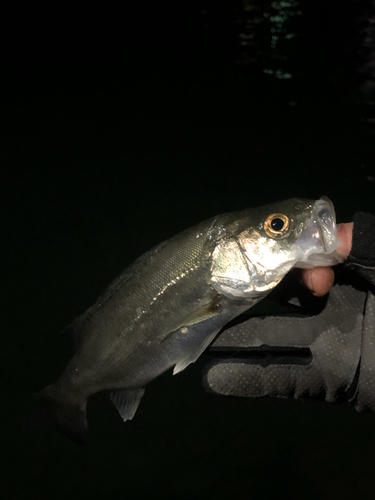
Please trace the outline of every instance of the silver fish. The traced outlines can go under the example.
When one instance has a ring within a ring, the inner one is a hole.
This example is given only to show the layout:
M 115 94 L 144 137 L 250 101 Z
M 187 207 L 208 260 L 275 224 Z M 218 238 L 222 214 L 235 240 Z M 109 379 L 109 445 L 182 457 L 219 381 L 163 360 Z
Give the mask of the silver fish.
M 89 396 L 99 391 L 110 391 L 110 397 L 124 421 L 133 419 L 146 385 L 171 367 L 176 375 L 199 357 L 225 324 L 254 305 L 272 290 L 291 268 L 335 264 L 340 260 L 335 251 L 339 244 L 336 234 L 334 207 L 327 197 L 317 200 L 293 199 L 262 207 L 216 216 L 178 234 L 155 247 L 133 263 L 111 284 L 91 307 L 70 325 L 77 351 L 57 382 L 39 393 L 52 407 L 58 424 L 65 434 L 78 441 L 83 441 L 87 431 L 86 406 Z

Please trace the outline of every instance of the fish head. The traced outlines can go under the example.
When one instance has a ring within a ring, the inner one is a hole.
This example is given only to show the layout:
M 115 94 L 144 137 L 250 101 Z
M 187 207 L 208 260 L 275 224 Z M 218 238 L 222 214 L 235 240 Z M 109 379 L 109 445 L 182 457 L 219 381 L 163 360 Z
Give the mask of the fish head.
M 259 297 L 273 289 L 293 267 L 308 268 L 333 265 L 343 261 L 336 252 L 339 245 L 336 230 L 336 220 L 334 206 L 326 196 L 318 200 L 292 199 L 252 210 L 238 213 L 238 219 L 230 222 L 230 228 L 218 242 L 213 252 L 211 271 L 211 285 L 219 292 L 231 298 L 246 298 Z

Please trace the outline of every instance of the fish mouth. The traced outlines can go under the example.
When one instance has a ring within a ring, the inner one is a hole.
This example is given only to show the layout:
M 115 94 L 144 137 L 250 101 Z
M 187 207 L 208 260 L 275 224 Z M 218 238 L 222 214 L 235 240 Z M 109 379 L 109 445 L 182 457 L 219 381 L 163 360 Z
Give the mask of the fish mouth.
M 311 212 L 311 218 L 309 224 L 296 241 L 297 244 L 303 256 L 296 265 L 296 267 L 305 268 L 309 268 L 321 265 L 325 266 L 337 264 L 343 260 L 335 250 L 341 245 L 337 237 L 336 224 L 336 217 L 333 203 L 325 196 L 316 201 L 312 207 Z

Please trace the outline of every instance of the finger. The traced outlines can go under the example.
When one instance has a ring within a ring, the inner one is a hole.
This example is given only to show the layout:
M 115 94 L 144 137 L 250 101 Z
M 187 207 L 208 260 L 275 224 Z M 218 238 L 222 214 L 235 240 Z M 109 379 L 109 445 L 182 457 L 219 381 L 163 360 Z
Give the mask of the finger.
M 222 331 L 211 346 L 209 351 L 238 351 L 245 350 L 249 348 L 258 348 L 264 345 L 269 346 L 274 346 L 303 348 L 311 346 L 314 340 L 315 329 L 314 324 L 320 317 L 320 315 L 308 317 L 272 316 L 262 317 L 256 317 L 244 320 Z
M 332 288 L 329 298 L 315 298 L 311 296 L 313 315 L 309 316 L 293 315 L 251 317 L 247 319 L 244 315 L 239 321 L 229 325 L 220 333 L 208 351 L 225 353 L 229 352 L 238 354 L 264 346 L 277 347 L 309 348 L 327 332 L 330 338 L 334 339 L 334 345 L 329 345 L 330 352 L 335 355 L 339 353 L 344 358 L 348 354 L 341 354 L 340 348 L 347 349 L 349 344 L 355 344 L 357 339 L 361 343 L 361 331 L 363 319 L 363 309 L 367 294 L 366 290 L 358 290 L 347 284 L 343 283 Z M 351 350 L 349 356 L 353 359 L 353 353 L 361 349 L 357 345 Z M 318 342 L 325 349 L 326 344 Z
M 324 381 L 321 374 L 315 366 L 311 365 L 307 366 L 285 365 L 272 365 L 265 367 L 239 360 L 226 360 L 219 362 L 215 362 L 208 366 L 205 372 L 203 380 L 205 386 L 208 391 L 217 394 L 226 396 L 249 397 L 274 396 L 281 397 L 316 397 L 321 393 L 321 389 L 324 385 Z
M 351 251 L 352 244 L 353 226 L 353 222 L 349 223 L 345 223 L 337 225 L 337 235 L 340 242 L 340 247 L 336 251 L 346 259 Z
M 333 285 L 334 281 L 334 270 L 330 267 L 315 267 L 315 268 L 303 270 L 302 276 L 302 280 L 305 286 L 312 291 L 314 295 L 320 297 L 325 295 L 329 292 Z

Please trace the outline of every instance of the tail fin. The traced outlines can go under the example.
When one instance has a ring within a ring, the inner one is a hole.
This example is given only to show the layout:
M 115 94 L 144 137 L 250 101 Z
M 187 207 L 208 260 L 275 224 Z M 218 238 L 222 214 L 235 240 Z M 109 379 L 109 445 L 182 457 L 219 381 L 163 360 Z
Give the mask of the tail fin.
M 87 430 L 86 401 L 81 405 L 75 405 L 59 401 L 54 395 L 54 386 L 50 385 L 35 395 L 35 397 L 43 402 L 43 407 L 34 420 L 38 420 L 39 425 L 58 426 L 64 434 L 74 441 L 80 444 L 85 444 L 87 441 Z

